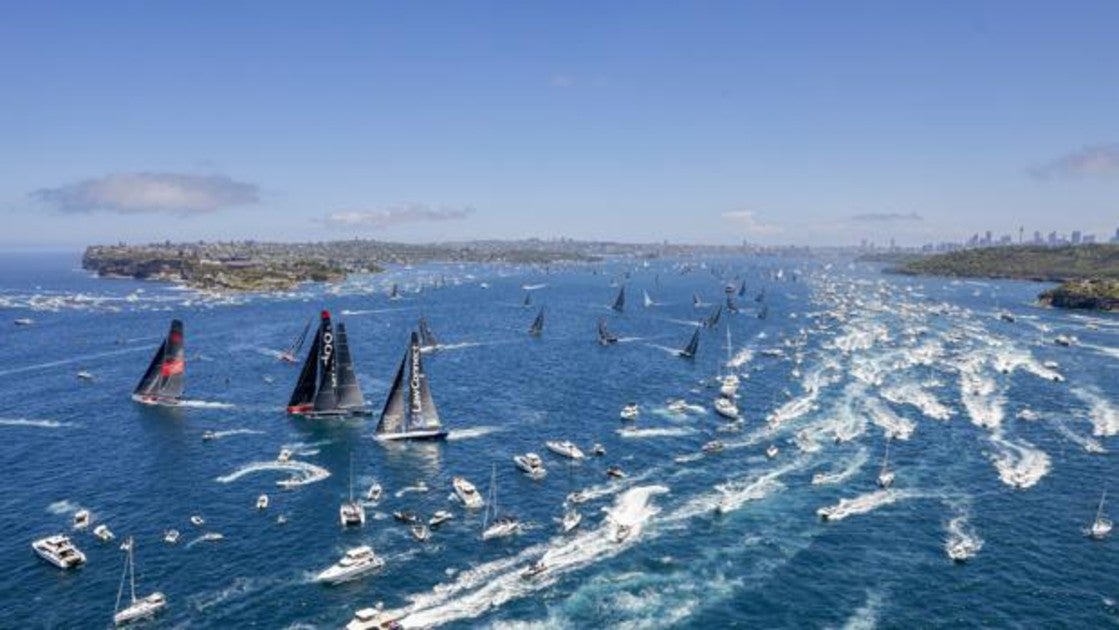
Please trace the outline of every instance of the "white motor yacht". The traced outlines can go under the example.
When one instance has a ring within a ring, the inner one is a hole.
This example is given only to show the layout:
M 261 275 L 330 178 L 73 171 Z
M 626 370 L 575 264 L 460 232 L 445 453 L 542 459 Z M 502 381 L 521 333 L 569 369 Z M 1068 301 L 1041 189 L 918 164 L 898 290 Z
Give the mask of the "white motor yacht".
M 194 515 L 190 517 L 190 522 L 197 527 L 201 527 L 205 524 L 205 520 L 199 515 Z
M 765 453 L 766 457 L 770 459 L 775 458 L 779 454 L 779 450 L 777 446 L 772 444 L 767 447 Z
M 136 597 L 135 574 L 133 560 L 134 546 L 130 537 L 126 553 L 127 555 L 125 569 L 118 592 L 117 600 L 113 619 L 116 626 L 126 625 L 138 621 L 154 617 L 166 607 L 166 596 L 160 592 L 155 592 L 143 597 Z M 124 594 L 125 577 L 127 577 L 130 585 L 130 604 L 122 609 L 120 604 Z
M 539 455 L 530 452 L 523 455 L 515 455 L 513 459 L 518 468 L 524 472 L 532 479 L 541 479 L 546 476 L 547 472 Z
M 85 381 L 94 381 L 94 375 L 88 371 L 83 370 L 76 373 L 77 379 Z
M 383 488 L 378 482 L 374 482 L 367 491 L 366 495 L 366 499 L 371 502 L 376 503 L 380 501 L 383 495 Z
M 739 409 L 730 399 L 723 397 L 719 397 L 714 402 L 714 408 L 717 414 L 731 420 L 735 420 L 739 418 Z
M 165 543 L 173 545 L 177 543 L 180 537 L 180 532 L 176 529 L 169 529 L 164 532 L 163 539 Z
M 217 438 L 215 432 L 211 431 L 212 430 L 208 430 L 203 432 L 201 439 L 204 441 L 211 441 Z
M 568 494 L 566 498 L 566 502 L 572 504 L 580 504 L 586 502 L 589 498 L 585 491 L 580 490 Z
M 555 454 L 572 459 L 577 460 L 584 459 L 585 455 L 576 445 L 567 440 L 559 441 L 554 440 L 546 442 L 546 447 Z
M 294 452 L 287 448 L 282 448 L 277 457 L 277 462 L 284 463 L 289 462 Z
M 606 454 L 606 450 L 604 446 L 600 443 L 595 443 L 592 448 L 592 454 L 596 456 L 602 456 Z
M 736 395 L 740 383 L 738 375 L 733 374 L 729 374 L 724 376 L 720 384 L 720 394 L 725 397 L 732 398 Z
M 631 421 L 638 419 L 640 413 L 639 406 L 635 403 L 631 402 L 624 407 L 620 413 L 620 417 L 622 420 Z
M 485 503 L 483 498 L 477 491 L 476 487 L 463 477 L 455 476 L 452 481 L 453 488 L 456 495 L 468 509 L 479 509 L 483 507 Z
M 614 541 L 617 543 L 623 543 L 632 533 L 632 528 L 629 524 L 615 523 L 615 526 L 613 534 Z
M 421 523 L 417 523 L 411 527 L 411 532 L 413 536 L 417 541 L 424 542 L 430 538 L 430 529 L 425 525 Z
M 440 510 L 435 512 L 428 522 L 428 526 L 433 529 L 438 527 L 444 523 L 453 520 L 454 516 L 451 512 L 444 510 Z
M 352 620 L 345 626 L 345 630 L 395 630 L 401 627 L 397 619 L 390 616 L 379 608 L 367 608 L 356 611 Z
M 345 554 L 337 563 L 322 571 L 315 577 L 315 581 L 328 584 L 336 584 L 355 579 L 384 566 L 384 560 L 375 554 L 371 547 L 364 545 L 347 550 Z
M 543 559 L 542 559 L 527 567 L 520 575 L 523 580 L 532 580 L 537 576 L 545 572 L 548 568 Z
M 561 525 L 563 533 L 567 533 L 575 529 L 581 523 L 582 515 L 575 509 L 573 508 L 566 511 L 563 516 L 561 521 Z
M 667 410 L 672 413 L 677 414 L 683 414 L 687 412 L 688 408 L 687 401 L 680 399 L 669 400 L 667 404 Z
M 721 452 L 724 448 L 724 443 L 718 440 L 713 440 L 704 444 L 701 448 L 703 452 L 708 453 L 716 453 Z
M 80 509 L 73 515 L 73 529 L 84 530 L 90 525 L 92 518 L 90 511 L 86 509 Z
M 257 500 L 256 506 L 258 510 L 264 510 L 268 508 L 269 504 L 269 498 L 267 494 L 260 494 Z
M 86 557 L 65 534 L 58 534 L 37 540 L 32 543 L 32 548 L 39 557 L 58 568 L 65 570 L 73 568 L 85 563 Z
M 115 535 L 108 526 L 104 524 L 101 524 L 93 529 L 93 535 L 103 542 L 108 542 L 114 539 Z
M 218 532 L 207 532 L 199 538 L 200 541 L 211 542 L 218 542 L 224 540 L 224 535 Z

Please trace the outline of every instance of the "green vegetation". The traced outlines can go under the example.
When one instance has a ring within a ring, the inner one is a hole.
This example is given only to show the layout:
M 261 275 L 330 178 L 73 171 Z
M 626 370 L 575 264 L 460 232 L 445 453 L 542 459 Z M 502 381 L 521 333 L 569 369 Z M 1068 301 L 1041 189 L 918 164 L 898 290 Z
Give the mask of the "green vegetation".
M 1028 246 L 997 247 L 963 250 L 912 260 L 901 265 L 895 271 L 908 274 L 1017 279 L 1041 281 L 1060 282 L 1098 278 L 1119 280 L 1119 245 L 1107 244 L 1056 247 Z
M 1119 311 L 1119 280 L 1082 280 L 1065 282 L 1060 286 L 1043 292 L 1038 296 L 1041 303 L 1061 308 L 1090 309 L 1110 311 Z

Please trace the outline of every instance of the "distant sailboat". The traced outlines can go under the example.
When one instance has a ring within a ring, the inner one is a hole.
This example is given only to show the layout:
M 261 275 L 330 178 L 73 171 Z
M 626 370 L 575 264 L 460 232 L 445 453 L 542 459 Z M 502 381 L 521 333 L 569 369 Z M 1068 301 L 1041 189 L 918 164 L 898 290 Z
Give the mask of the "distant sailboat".
M 618 342 L 618 338 L 608 330 L 605 318 L 600 318 L 598 324 L 598 343 L 603 346 L 611 345 Z
M 401 362 L 385 403 L 376 431 L 375 438 L 381 440 L 439 440 L 447 438 L 447 431 L 443 430 L 438 412 L 431 394 L 428 380 L 423 368 L 418 334 L 413 331 L 408 348 Z
M 768 305 L 763 305 L 759 311 L 757 315 L 758 319 L 763 319 L 761 320 L 767 319 L 768 313 Z
M 728 312 L 732 313 L 736 313 L 739 311 L 738 307 L 733 298 L 732 295 L 726 295 L 726 308 Z
M 280 354 L 279 359 L 282 361 L 293 364 L 298 362 L 298 358 L 306 339 L 312 323 L 313 318 L 309 318 L 301 332 L 287 349 Z
M 647 291 L 643 291 L 643 297 L 644 307 L 647 308 L 654 306 L 654 302 L 650 296 Z
M 525 290 L 524 298 L 522 304 L 522 306 L 526 308 L 532 305 L 531 293 Z
M 754 301 L 760 303 L 764 301 L 765 297 L 765 291 L 763 288 L 756 296 Z
M 699 296 L 700 295 L 693 293 L 692 300 L 693 308 L 700 308 L 704 305 Z
M 704 326 L 709 328 L 713 328 L 717 327 L 721 319 L 722 309 L 722 305 L 719 305 L 715 310 L 704 322 Z
M 438 349 L 438 342 L 425 316 L 421 315 L 418 323 L 418 327 L 421 349 L 422 351 L 429 352 Z
M 390 300 L 398 300 L 402 297 L 400 293 L 398 284 L 394 283 L 392 286 L 389 297 Z
M 690 359 L 694 357 L 697 351 L 700 337 L 700 331 L 697 327 L 691 339 L 685 348 L 677 352 L 677 356 Z
M 740 285 L 737 293 L 738 297 L 744 297 L 746 292 L 746 282 L 747 281 L 743 280 Z
M 319 327 L 287 407 L 288 413 L 316 417 L 368 415 L 364 407 L 364 398 L 357 381 L 344 324 L 339 323 L 335 332 L 329 311 L 323 310 L 321 315 Z
M 537 337 L 541 336 L 544 324 L 544 315 L 545 311 L 543 306 L 541 308 L 529 329 L 529 335 Z
M 164 340 L 153 358 L 146 372 L 132 394 L 132 400 L 146 405 L 172 406 L 180 404 L 184 389 L 185 358 L 183 325 L 180 320 L 176 319 L 171 322 L 169 334 Z
M 620 288 L 616 298 L 612 306 L 613 310 L 621 314 L 624 310 L 625 302 L 625 285 L 623 284 Z

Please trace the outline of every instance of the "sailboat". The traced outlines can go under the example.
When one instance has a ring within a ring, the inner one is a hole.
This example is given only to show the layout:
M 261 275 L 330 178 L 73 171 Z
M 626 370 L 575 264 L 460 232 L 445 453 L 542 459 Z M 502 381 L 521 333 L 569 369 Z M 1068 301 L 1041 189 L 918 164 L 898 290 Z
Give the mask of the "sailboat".
M 598 343 L 603 346 L 606 346 L 614 344 L 618 342 L 618 338 L 608 330 L 605 318 L 600 318 L 598 324 Z
M 625 285 L 623 284 L 620 288 L 616 298 L 612 306 L 613 310 L 621 314 L 624 310 L 625 302 Z
M 136 595 L 134 564 L 133 560 L 134 546 L 131 536 L 124 547 L 127 554 L 117 598 L 113 620 L 116 626 L 120 626 L 144 619 L 154 617 L 166 607 L 166 599 L 163 593 L 155 592 L 139 599 Z M 121 605 L 126 577 L 130 585 L 130 604 L 122 610 Z
M 727 329 L 727 361 L 728 373 L 723 377 L 720 366 L 720 395 L 726 398 L 735 398 L 740 382 L 738 377 L 733 371 L 731 364 L 733 359 L 730 327 L 728 322 Z
M 298 362 L 297 358 L 302 349 L 314 318 L 309 318 L 301 332 L 287 349 L 280 354 L 279 358 L 281 361 L 294 364 Z
M 418 324 L 418 328 L 420 339 L 421 350 L 425 352 L 430 352 L 438 349 L 439 344 L 425 316 L 421 315 Z
M 374 437 L 379 440 L 440 440 L 446 438 L 447 432 L 442 428 L 439 415 L 431 394 L 427 376 L 423 369 L 418 333 L 412 332 L 409 346 L 401 362 L 386 400 Z
M 746 281 L 742 280 L 737 293 L 738 297 L 744 297 L 746 293 Z
M 490 495 L 486 505 L 486 511 L 484 516 L 482 540 L 505 537 L 517 533 L 520 529 L 520 524 L 518 520 L 509 516 L 497 517 L 498 511 L 496 476 L 496 465 L 494 465 L 491 474 Z M 490 522 L 491 516 L 494 520 Z
M 677 356 L 690 359 L 694 357 L 698 348 L 700 335 L 700 331 L 697 327 L 691 339 L 685 348 L 677 352 Z
M 692 300 L 693 308 L 700 308 L 704 305 L 697 293 L 693 293 Z
M 402 297 L 400 293 L 398 284 L 394 283 L 392 286 L 389 297 L 390 300 L 398 300 Z
M 365 510 L 361 503 L 354 500 L 353 493 L 353 457 L 351 452 L 350 457 L 349 492 L 349 497 L 348 501 L 342 503 L 340 507 L 340 519 L 342 527 L 355 526 L 364 526 L 366 518 Z
M 339 323 L 335 332 L 329 311 L 323 310 L 321 314 L 320 325 L 287 406 L 288 413 L 314 417 L 331 417 L 369 415 L 354 370 L 344 323 Z
M 531 293 L 525 290 L 524 299 L 521 305 L 526 308 L 532 305 Z
M 894 481 L 895 475 L 893 471 L 889 469 L 889 462 L 888 458 L 889 454 L 889 439 L 886 443 L 885 453 L 881 469 L 877 477 L 877 482 L 878 486 L 884 489 L 890 487 Z
M 529 334 L 532 336 L 539 337 L 542 333 L 544 322 L 544 307 L 541 308 L 529 329 Z
M 643 291 L 643 299 L 644 307 L 647 308 L 654 306 L 654 302 L 647 291 Z
M 721 319 L 722 309 L 722 305 L 718 305 L 713 313 L 704 322 L 704 326 L 710 328 L 715 328 L 719 323 Z
M 757 315 L 758 319 L 762 319 L 763 320 L 767 318 L 768 314 L 768 305 L 763 305 Z
M 1096 539 L 1102 539 L 1109 535 L 1113 528 L 1113 522 L 1104 516 L 1103 511 L 1106 495 L 1106 490 L 1104 490 L 1098 507 L 1096 516 L 1089 530 L 1089 537 Z
M 740 310 L 734 300 L 732 295 L 726 295 L 726 308 L 728 312 L 732 313 L 736 313 Z
M 172 406 L 180 404 L 184 388 L 185 359 L 183 325 L 180 320 L 176 319 L 171 322 L 169 334 L 164 340 L 153 358 L 146 372 L 132 394 L 132 400 L 146 405 Z

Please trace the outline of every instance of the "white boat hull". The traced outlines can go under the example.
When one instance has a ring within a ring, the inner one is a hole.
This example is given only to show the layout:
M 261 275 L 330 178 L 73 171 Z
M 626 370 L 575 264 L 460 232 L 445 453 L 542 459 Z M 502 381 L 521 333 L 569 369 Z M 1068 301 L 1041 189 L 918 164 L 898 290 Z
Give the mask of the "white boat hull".
M 164 596 L 160 593 L 154 593 L 146 597 L 139 599 L 128 607 L 118 612 L 114 615 L 114 623 L 118 626 L 129 624 L 140 620 L 152 618 L 161 612 L 166 607 L 166 602 Z

